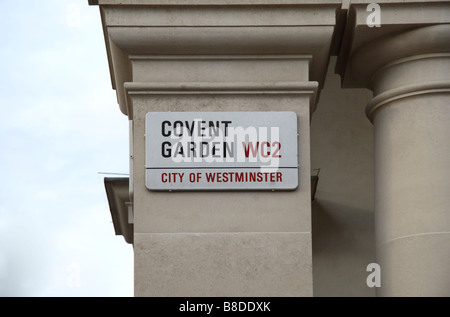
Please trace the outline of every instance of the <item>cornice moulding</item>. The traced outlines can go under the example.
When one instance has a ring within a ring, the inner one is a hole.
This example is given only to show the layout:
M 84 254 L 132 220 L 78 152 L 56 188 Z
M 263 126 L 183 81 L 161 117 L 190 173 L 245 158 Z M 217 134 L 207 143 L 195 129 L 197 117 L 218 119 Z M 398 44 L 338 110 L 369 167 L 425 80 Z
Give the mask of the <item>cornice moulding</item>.
M 99 0 L 100 8 L 113 86 L 117 91 L 120 108 L 123 113 L 127 114 L 126 98 L 123 84 L 133 80 L 132 59 L 136 60 L 141 56 L 171 56 L 175 55 L 194 56 L 235 56 L 229 60 L 244 60 L 263 55 L 271 56 L 312 55 L 307 74 L 309 81 L 317 81 L 321 87 L 324 82 L 333 40 L 336 30 L 337 17 L 342 3 L 334 0 L 312 1 L 269 1 L 264 0 L 224 1 L 220 0 L 196 1 L 169 1 L 147 0 L 121 1 Z M 259 82 L 265 79 L 254 78 Z M 274 77 L 274 81 L 283 79 Z
M 125 88 L 132 94 L 164 94 L 168 92 L 177 92 L 181 94 L 198 94 L 209 93 L 213 94 L 230 93 L 257 94 L 263 93 L 265 92 L 271 94 L 283 93 L 302 94 L 314 94 L 318 88 L 318 82 L 278 82 L 256 83 L 239 82 L 229 83 L 192 82 L 174 83 L 144 82 L 129 82 L 124 84 Z
M 108 27 L 108 36 L 118 47 L 128 54 L 136 55 L 141 54 L 197 54 L 201 55 L 214 54 L 308 54 L 321 51 L 329 46 L 334 28 L 330 26 L 319 27 L 315 26 L 307 26 L 303 27 L 186 27 Z
M 148 82 L 125 82 L 124 86 L 127 97 L 127 115 L 132 118 L 132 96 L 161 95 L 176 95 L 180 96 L 185 95 L 274 95 L 289 95 L 304 96 L 309 98 L 311 112 L 315 110 L 317 96 L 319 87 L 317 82 L 262 82 L 258 83 L 238 82 L 233 83 L 187 82 L 174 82 L 170 83 Z

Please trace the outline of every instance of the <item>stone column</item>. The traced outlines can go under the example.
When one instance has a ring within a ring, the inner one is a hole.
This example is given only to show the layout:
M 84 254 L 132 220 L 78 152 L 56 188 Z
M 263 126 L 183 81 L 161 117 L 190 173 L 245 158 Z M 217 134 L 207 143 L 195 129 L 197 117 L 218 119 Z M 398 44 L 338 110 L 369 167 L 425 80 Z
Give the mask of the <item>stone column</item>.
M 337 11 L 341 4 L 340 0 L 298 0 L 292 1 L 270 0 L 185 0 L 181 1 L 143 0 L 99 0 L 113 85 L 117 92 L 120 109 L 132 122 L 132 188 L 134 223 L 135 296 L 312 296 L 311 204 L 309 132 L 310 116 L 316 104 L 317 93 L 323 83 L 336 26 Z M 291 191 L 152 191 L 145 187 L 145 117 L 148 112 L 168 112 L 291 111 L 298 115 L 298 167 L 299 187 Z
M 374 125 L 375 159 L 375 228 L 377 248 L 377 260 L 381 267 L 381 286 L 378 290 L 379 296 L 450 296 L 450 97 L 450 2 L 407 1 L 400 3 L 379 1 L 381 12 L 381 26 L 369 28 L 365 23 L 368 15 L 367 1 L 352 1 L 346 34 L 352 31 L 353 37 L 345 38 L 338 68 L 343 78 L 344 87 L 366 87 L 374 91 L 374 97 L 366 107 L 366 113 Z

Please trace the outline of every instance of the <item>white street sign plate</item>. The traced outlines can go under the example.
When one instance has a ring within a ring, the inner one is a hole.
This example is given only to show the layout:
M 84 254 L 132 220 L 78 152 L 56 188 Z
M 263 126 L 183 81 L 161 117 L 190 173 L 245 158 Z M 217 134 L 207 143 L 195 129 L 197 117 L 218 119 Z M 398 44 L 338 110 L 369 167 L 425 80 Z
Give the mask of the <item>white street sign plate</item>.
M 151 190 L 292 190 L 298 187 L 298 145 L 297 115 L 293 112 L 149 112 L 146 116 L 145 128 L 146 134 L 146 187 Z

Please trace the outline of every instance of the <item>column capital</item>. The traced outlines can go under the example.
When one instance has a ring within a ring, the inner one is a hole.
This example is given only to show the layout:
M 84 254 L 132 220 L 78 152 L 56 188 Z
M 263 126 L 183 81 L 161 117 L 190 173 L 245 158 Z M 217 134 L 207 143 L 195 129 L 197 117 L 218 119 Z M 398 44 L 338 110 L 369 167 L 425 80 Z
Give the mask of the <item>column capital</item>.
M 126 93 L 124 83 L 148 81 L 162 82 L 161 71 L 156 72 L 153 66 L 157 63 L 163 67 L 165 72 L 171 74 L 171 81 L 177 78 L 181 81 L 207 81 L 220 82 L 223 74 L 223 82 L 258 82 L 270 80 L 274 82 L 299 81 L 314 81 L 323 85 L 337 24 L 338 13 L 342 5 L 342 0 L 166 0 L 100 0 L 88 2 L 100 6 L 101 14 L 113 88 L 117 91 L 120 108 L 123 113 L 128 114 Z M 223 71 L 212 70 L 208 73 L 195 66 L 201 60 L 205 66 L 210 56 L 215 62 L 212 66 L 221 64 Z M 240 69 L 239 59 L 246 62 L 250 59 L 255 71 Z M 197 73 L 187 77 L 190 69 Z M 293 60 L 294 56 L 302 56 L 298 61 Z M 311 56 L 308 61 L 303 56 Z M 287 63 L 292 63 L 295 67 L 290 67 Z
M 372 11 L 368 10 L 369 0 L 355 0 L 350 3 L 346 29 L 335 71 L 341 75 L 343 88 L 367 88 L 373 91 L 375 97 L 371 101 L 365 110 L 371 121 L 376 109 L 392 100 L 420 94 L 441 91 L 450 91 L 450 1 L 378 1 L 381 19 L 379 27 L 368 25 L 367 20 Z
M 377 1 L 365 0 L 350 0 L 347 21 L 335 71 L 342 76 L 342 84 L 344 88 L 363 88 L 373 89 L 372 77 L 382 67 L 403 58 L 426 54 L 450 52 L 450 2 L 442 0 L 423 1 L 417 0 L 381 0 Z M 367 24 L 370 15 L 376 13 L 368 6 L 373 3 L 379 4 L 380 25 L 371 27 Z

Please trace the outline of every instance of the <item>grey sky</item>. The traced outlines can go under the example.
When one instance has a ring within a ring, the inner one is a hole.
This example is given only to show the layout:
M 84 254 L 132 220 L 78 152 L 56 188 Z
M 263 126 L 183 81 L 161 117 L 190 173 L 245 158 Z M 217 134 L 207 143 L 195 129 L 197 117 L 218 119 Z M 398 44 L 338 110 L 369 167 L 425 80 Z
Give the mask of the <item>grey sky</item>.
M 98 7 L 89 7 L 86 0 L 30 0 L 22 1 L 0 0 L 0 27 L 2 40 L 0 46 L 0 248 L 0 296 L 133 296 L 133 249 L 119 236 L 115 236 L 103 183 L 103 176 L 98 172 L 128 173 L 128 120 L 120 111 L 111 85 Z

